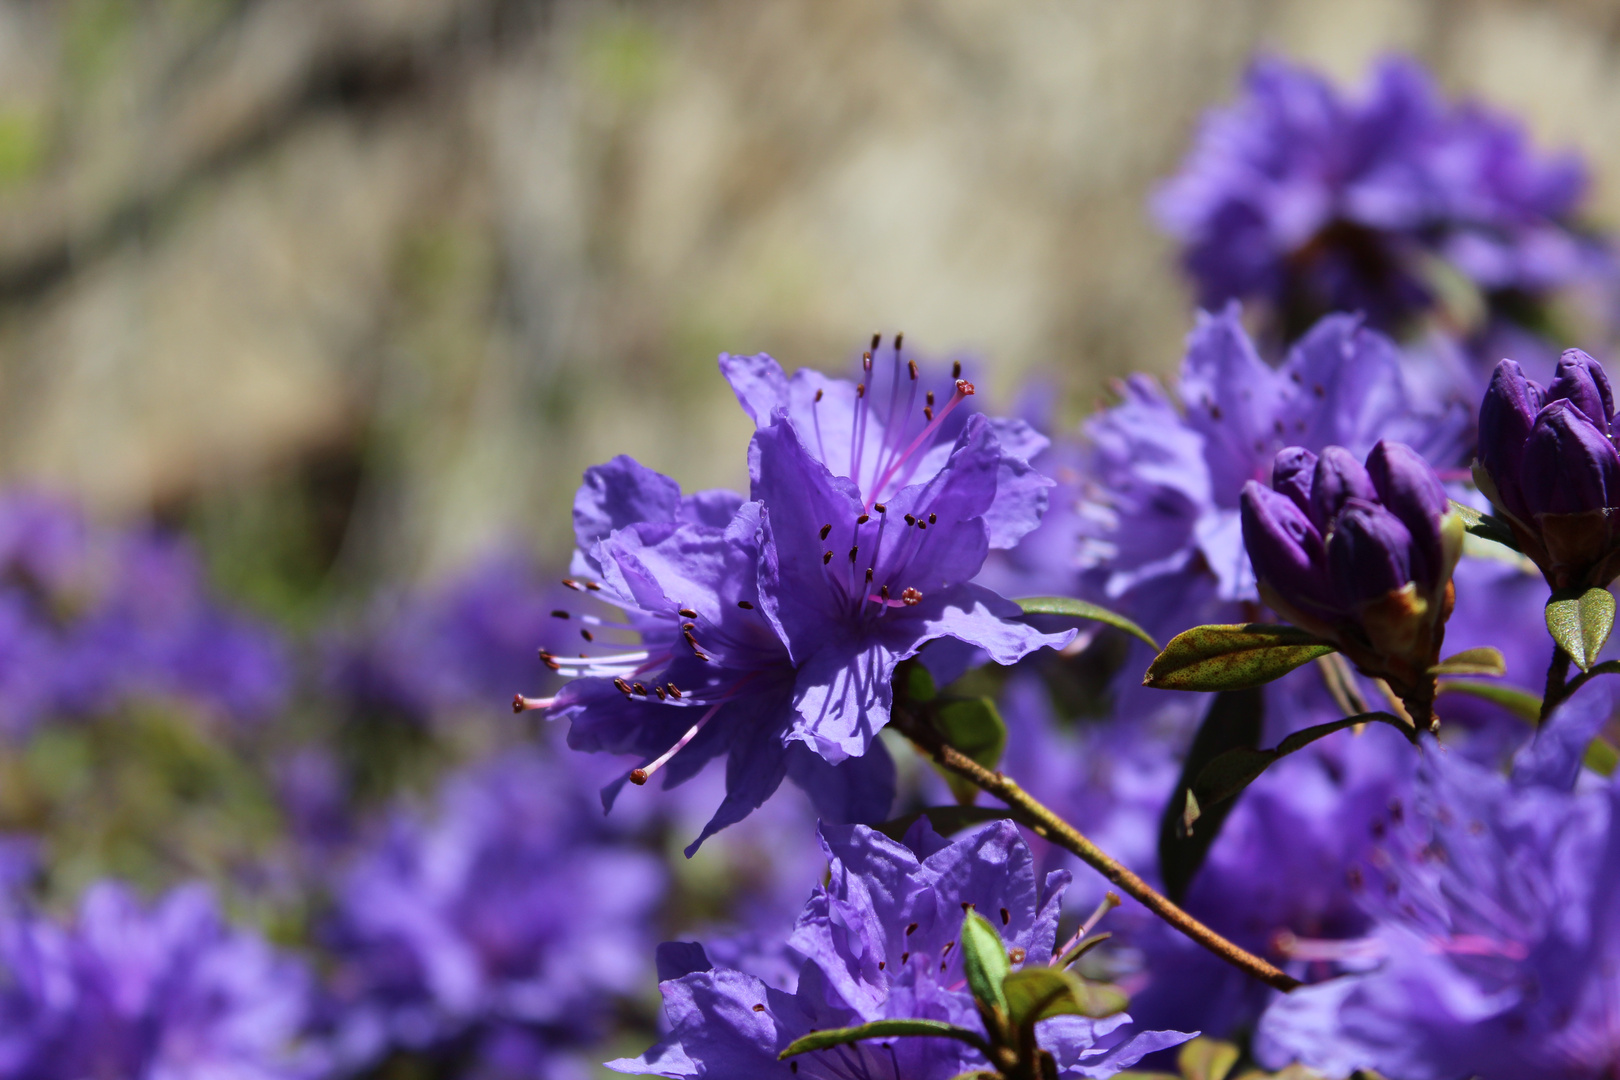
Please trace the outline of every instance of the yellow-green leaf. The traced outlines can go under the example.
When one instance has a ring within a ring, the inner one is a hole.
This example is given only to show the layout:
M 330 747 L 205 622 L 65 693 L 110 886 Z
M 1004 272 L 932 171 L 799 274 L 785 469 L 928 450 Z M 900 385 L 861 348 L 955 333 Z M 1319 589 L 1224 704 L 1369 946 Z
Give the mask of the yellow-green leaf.
M 1292 626 L 1267 624 L 1203 625 L 1178 634 L 1153 661 L 1143 678 L 1144 685 L 1155 688 L 1192 691 L 1215 691 L 1245 689 L 1271 682 L 1309 661 L 1335 651 L 1334 645 Z
M 1150 635 L 1133 621 L 1124 616 L 1097 605 L 1081 600 L 1063 597 L 1031 597 L 1016 600 L 1026 615 L 1052 615 L 1100 622 L 1121 630 L 1141 640 L 1157 651 L 1161 648 Z

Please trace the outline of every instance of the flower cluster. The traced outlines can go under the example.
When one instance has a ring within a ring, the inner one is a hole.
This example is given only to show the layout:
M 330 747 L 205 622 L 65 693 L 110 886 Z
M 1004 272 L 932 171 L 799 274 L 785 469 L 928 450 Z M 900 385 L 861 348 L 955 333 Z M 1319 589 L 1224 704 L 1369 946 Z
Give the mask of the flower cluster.
M 1489 315 L 1506 318 L 1560 287 L 1609 275 L 1613 257 L 1576 223 L 1588 182 L 1584 168 L 1575 156 L 1537 157 L 1517 123 L 1476 104 L 1446 105 L 1427 74 L 1413 62 L 1393 58 L 1379 65 L 1360 97 L 1344 96 L 1317 74 L 1273 57 L 1252 64 L 1237 104 L 1209 113 L 1180 174 L 1165 184 L 1154 202 L 1161 223 L 1184 247 L 1183 262 L 1205 307 L 1235 299 L 1263 302 L 1286 340 L 1294 339 L 1319 316 L 1334 311 L 1361 311 L 1382 330 L 1400 330 L 1438 303 L 1442 284 L 1433 264 L 1442 261 L 1484 297 Z
M 746 972 L 713 968 L 699 944 L 668 943 L 659 950 L 659 979 L 671 1036 L 640 1057 L 610 1063 L 620 1072 L 681 1078 L 807 1077 L 828 1080 L 945 1080 L 990 1066 L 980 1054 L 962 1042 L 935 1037 L 877 1039 L 821 1050 L 784 1062 L 777 1055 L 796 1039 L 811 1032 L 892 1019 L 930 1019 L 984 1032 L 972 995 L 967 989 L 961 936 L 965 912 L 978 911 L 990 919 L 1010 949 L 1011 964 L 1032 967 L 1054 959 L 1059 907 L 1069 874 L 1059 871 L 1038 882 L 1030 852 L 1013 825 L 1002 822 L 948 843 L 921 821 L 898 843 L 862 826 L 822 829 L 820 837 L 831 866 L 828 883 L 814 892 L 789 943 L 802 958 L 795 991 L 778 990 Z M 1064 1078 L 1103 1078 L 1128 1068 L 1148 1053 L 1181 1043 L 1190 1036 L 1171 1031 L 1133 1032 L 1127 1014 L 1099 1020 L 1066 1015 L 1041 1022 L 1038 1036 Z
M 1019 421 L 991 421 L 963 408 L 976 389 L 958 376 L 941 401 L 896 340 L 863 356 L 864 381 L 852 383 L 803 369 L 790 380 L 770 356 L 721 356 L 721 368 L 758 428 L 749 449 L 751 500 L 719 490 L 683 497 L 676 483 L 624 457 L 589 471 L 575 501 L 576 587 L 624 611 L 624 622 L 580 615 L 585 642 L 601 646 L 618 638 L 618 652 L 544 655 L 549 667 L 575 678 L 552 699 L 523 702 L 571 723 L 570 746 L 641 757 L 627 779 L 640 785 L 667 767 L 665 787 L 680 784 L 715 756 L 727 756 L 727 795 L 688 853 L 714 832 L 747 816 L 789 776 L 809 793 L 825 820 L 881 822 L 893 798 L 892 764 L 875 735 L 888 722 L 894 667 L 931 641 L 946 637 L 986 651 L 995 662 L 1010 663 L 1043 646 L 1065 644 L 1074 633 L 1044 635 L 1018 619 L 1019 607 L 973 581 L 991 547 L 1011 546 L 1040 520 L 1048 484 L 1026 461 L 1044 442 Z

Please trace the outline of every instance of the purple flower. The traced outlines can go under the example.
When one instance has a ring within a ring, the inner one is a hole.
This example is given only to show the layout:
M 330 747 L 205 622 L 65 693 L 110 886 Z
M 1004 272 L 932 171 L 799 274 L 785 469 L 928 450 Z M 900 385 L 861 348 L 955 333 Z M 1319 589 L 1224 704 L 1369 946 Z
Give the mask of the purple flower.
M 1520 754 L 1510 779 L 1431 745 L 1426 748 L 1412 805 L 1393 803 L 1373 825 L 1378 849 L 1352 868 L 1367 880 L 1361 901 L 1377 923 L 1363 940 L 1326 951 L 1351 973 L 1276 1000 L 1260 1026 L 1255 1050 L 1272 1066 L 1296 1059 L 1333 1076 L 1364 1067 L 1413 1080 L 1449 1080 L 1460 1075 L 1571 1080 L 1609 1076 L 1620 1049 L 1614 1005 L 1620 986 L 1615 948 L 1620 844 L 1615 785 L 1577 781 L 1581 753 L 1614 706 L 1608 689 L 1595 686 L 1565 705 Z
M 1483 295 L 1488 322 L 1509 319 L 1556 288 L 1609 275 L 1612 262 L 1600 244 L 1573 224 L 1587 185 L 1584 166 L 1573 154 L 1539 159 L 1516 122 L 1471 103 L 1448 108 L 1425 72 L 1412 61 L 1391 58 L 1376 67 L 1362 96 L 1347 98 L 1313 72 L 1273 57 L 1254 61 L 1237 104 L 1209 113 L 1180 173 L 1162 187 L 1154 202 L 1162 226 L 1184 245 L 1182 262 L 1198 287 L 1200 303 L 1211 308 L 1231 300 L 1261 301 L 1284 340 L 1291 340 L 1324 313 L 1360 310 L 1379 329 L 1399 330 L 1438 304 L 1438 282 L 1430 265 L 1438 255 Z
M 0 920 L 0 959 L 8 975 L 0 991 L 0 1077 L 73 1080 L 94 1076 L 206 1080 L 221 1077 L 266 1080 L 322 1075 L 322 1059 L 305 1037 L 310 1015 L 310 976 L 301 964 L 278 953 L 261 938 L 224 924 L 207 889 L 183 886 L 149 907 L 122 885 L 103 883 L 86 892 L 74 923 L 65 927 L 42 915 L 13 910 Z
M 630 993 L 645 976 L 652 921 L 667 882 L 657 859 L 607 835 L 573 770 L 530 752 L 511 752 L 446 782 L 433 816 L 399 811 L 375 845 L 362 852 L 338 882 L 336 912 L 326 935 L 339 960 L 330 990 L 339 1011 L 332 1043 L 346 1066 L 360 1067 L 394 1048 L 430 1053 L 451 1044 L 471 1047 L 474 1057 L 486 1061 L 526 1044 L 539 1053 L 578 1048 L 600 1032 L 610 1017 L 613 997 Z
M 1440 480 L 1417 453 L 1403 444 L 1380 441 L 1368 456 L 1365 469 L 1344 447 L 1329 446 L 1319 458 L 1297 447 L 1279 453 L 1272 488 L 1250 480 L 1243 489 L 1242 532 L 1265 602 L 1290 622 L 1336 644 L 1366 675 L 1385 679 L 1410 707 L 1427 715 L 1435 687 L 1428 670 L 1436 663 L 1456 594 L 1450 578 L 1461 553 L 1464 533 L 1461 520 L 1451 513 Z
M 1545 389 L 1525 376 L 1512 359 L 1499 362 L 1480 408 L 1479 458 L 1474 469 L 1476 481 L 1511 528 L 1523 552 L 1537 564 L 1553 589 L 1606 587 L 1620 572 L 1620 487 L 1620 454 L 1612 440 L 1613 399 L 1604 369 L 1586 353 L 1571 348 L 1560 359 L 1553 383 Z
M 870 822 L 886 816 L 894 791 L 893 767 L 875 734 L 889 721 L 893 669 L 929 642 L 949 637 L 1009 664 L 1038 648 L 1065 644 L 1074 633 L 1042 634 L 1018 619 L 1019 607 L 972 581 L 992 544 L 1012 544 L 1039 519 L 1048 485 L 1020 455 L 1040 445 L 1028 427 L 974 416 L 955 421 L 973 387 L 958 379 L 951 399 L 938 405 L 894 349 L 886 382 L 852 385 L 802 370 L 789 381 L 770 357 L 722 357 L 722 366 L 759 427 L 749 450 L 753 502 L 722 491 L 683 497 L 674 482 L 623 457 L 588 472 L 575 503 L 579 586 L 625 611 L 625 622 L 595 624 L 624 651 L 573 658 L 548 652 L 546 663 L 575 679 L 552 700 L 527 702 L 572 720 L 569 744 L 579 749 L 638 755 L 643 763 L 628 778 L 639 785 L 662 769 L 666 788 L 682 782 L 717 755 L 727 755 L 727 797 L 691 848 L 760 805 L 787 776 L 806 789 L 824 820 Z
M 894 1018 L 930 1018 L 984 1031 L 965 981 L 958 938 L 965 913 L 971 907 L 990 919 L 1007 943 L 1014 965 L 1044 963 L 1053 955 L 1065 872 L 1050 874 L 1040 886 L 1029 851 L 1011 823 L 998 823 L 948 843 L 920 821 L 900 844 L 862 827 L 822 828 L 822 842 L 831 863 L 829 881 L 813 893 L 790 943 L 804 959 L 795 992 L 780 991 L 741 971 L 712 968 L 700 945 L 669 943 L 659 949 L 660 986 L 672 1035 L 640 1057 L 610 1063 L 618 1072 L 675 1077 L 798 1077 L 819 1080 L 944 1080 L 988 1064 L 965 1044 L 934 1038 L 877 1039 L 778 1062 L 777 1052 L 808 1031 Z M 1066 1016 L 1043 1022 L 1037 1033 L 1066 1078 L 1111 1076 L 1151 1052 L 1187 1039 L 1178 1032 L 1143 1032 L 1127 1038 L 1128 1017 L 1119 1015 L 1101 1021 Z

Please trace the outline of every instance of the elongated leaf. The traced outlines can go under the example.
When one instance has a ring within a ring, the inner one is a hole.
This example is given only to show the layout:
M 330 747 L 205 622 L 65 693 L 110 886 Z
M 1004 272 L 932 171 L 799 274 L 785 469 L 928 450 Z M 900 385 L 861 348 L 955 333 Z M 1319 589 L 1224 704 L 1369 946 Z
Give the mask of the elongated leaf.
M 1533 724 L 1538 721 L 1542 700 L 1539 696 L 1510 684 L 1487 683 L 1461 679 L 1441 681 L 1438 685 L 1438 694 L 1459 693 L 1489 701 L 1508 710 L 1521 719 Z
M 876 1021 L 859 1026 L 818 1031 L 797 1039 L 779 1054 L 779 1060 L 805 1053 L 869 1039 L 912 1036 L 941 1037 L 956 1039 L 973 1046 L 988 1056 L 990 1049 L 984 1039 L 975 1032 L 940 1021 L 928 1019 L 893 1019 Z
M 1215 759 L 1200 773 L 1192 788 L 1206 816 L 1209 809 L 1235 796 L 1279 759 L 1335 732 L 1367 722 L 1378 721 L 1390 724 L 1409 736 L 1412 728 L 1392 714 L 1381 712 L 1369 712 L 1314 726 L 1292 734 L 1280 742 L 1276 748 L 1267 750 L 1241 748 L 1228 751 Z
M 1265 624 L 1199 626 L 1177 635 L 1154 660 L 1143 678 L 1144 685 L 1155 688 L 1192 691 L 1238 690 L 1259 686 L 1274 680 L 1313 659 L 1335 651 L 1335 646 L 1293 626 Z
M 1216 694 L 1195 736 L 1172 796 L 1161 815 L 1158 843 L 1159 865 L 1167 894 L 1179 904 L 1205 858 L 1232 804 L 1217 805 L 1204 818 L 1200 828 L 1190 832 L 1185 818 L 1191 797 L 1194 821 L 1202 812 L 1190 790 L 1201 771 L 1220 755 L 1236 748 L 1256 748 L 1262 731 L 1264 714 L 1264 693 L 1259 687 Z
M 1089 952 L 1112 938 L 1113 934 L 1109 931 L 1089 935 L 1077 943 L 1053 965 L 1059 968 L 1067 968 L 1082 958 Z
M 1003 982 L 1011 969 L 1004 943 L 992 925 L 975 911 L 969 910 L 965 916 L 962 931 L 963 964 L 970 990 L 978 1001 L 997 1007 L 1006 1012 L 1008 1005 L 1003 989 Z
M 1178 1064 L 1185 1080 L 1224 1080 L 1239 1060 L 1241 1054 L 1235 1045 L 1207 1038 L 1197 1038 L 1183 1046 L 1178 1055 Z
M 1016 600 L 1026 615 L 1042 615 L 1059 616 L 1101 622 L 1130 634 L 1149 645 L 1157 652 L 1161 648 L 1150 635 L 1133 621 L 1122 615 L 1086 601 L 1063 597 L 1031 597 Z
M 1601 776 L 1612 777 L 1620 763 L 1620 749 L 1604 737 L 1598 735 L 1589 745 L 1583 757 L 1583 764 Z
M 1545 610 L 1546 624 L 1554 640 L 1583 672 L 1590 668 L 1610 636 L 1615 618 L 1615 600 L 1606 589 L 1594 587 L 1586 590 L 1561 590 L 1551 596 Z
M 1011 973 L 1004 981 L 1003 987 L 1008 1006 L 1008 1015 L 1015 1029 L 1053 1016 L 1074 1014 L 1099 1019 L 1123 1011 L 1129 1000 L 1119 988 L 1107 984 L 1091 983 L 1071 973 L 1053 967 L 1037 966 Z
M 1006 745 L 1007 729 L 994 703 L 990 698 L 936 698 L 925 705 L 934 725 L 951 745 L 987 769 L 994 770 L 998 765 Z M 968 781 L 936 765 L 960 804 L 971 805 L 980 790 Z
M 1501 676 L 1506 674 L 1505 660 L 1500 651 L 1492 647 L 1478 647 L 1457 653 L 1428 670 L 1431 675 L 1478 675 Z
M 1453 500 L 1449 504 L 1450 510 L 1462 518 L 1467 532 L 1479 537 L 1505 546 L 1516 552 L 1521 550 L 1517 540 L 1509 526 L 1500 519 Z
M 974 825 L 1011 816 L 1011 812 L 1003 807 L 990 807 L 952 805 L 929 808 L 888 821 L 876 827 L 878 831 L 897 841 L 901 840 L 919 818 L 926 817 L 935 831 L 944 836 L 948 836 Z

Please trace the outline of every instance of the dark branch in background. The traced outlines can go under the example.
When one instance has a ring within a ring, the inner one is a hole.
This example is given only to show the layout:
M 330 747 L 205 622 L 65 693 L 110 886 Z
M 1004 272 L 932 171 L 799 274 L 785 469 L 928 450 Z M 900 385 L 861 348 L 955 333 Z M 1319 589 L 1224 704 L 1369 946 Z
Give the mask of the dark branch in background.
M 1278 968 L 1216 933 L 1151 887 L 1147 882 L 1095 846 L 1090 840 L 999 772 L 992 772 L 948 744 L 932 726 L 897 706 L 891 714 L 894 727 L 933 757 L 944 768 L 968 780 L 1009 806 L 1013 817 L 1038 835 L 1072 852 L 1173 927 L 1224 960 L 1278 990 L 1287 992 L 1302 984 Z
M 178 164 L 155 163 L 130 178 L 130 192 L 103 214 L 80 226 L 75 210 L 63 209 L 40 236 L 0 258 L 0 311 L 34 302 L 80 270 L 157 227 L 195 189 L 257 160 L 310 122 L 330 115 L 364 115 L 389 111 L 458 85 L 505 42 L 521 38 L 550 11 L 551 0 L 485 0 L 481 3 L 446 4 L 445 17 L 428 32 L 410 36 L 380 34 L 369 41 L 336 18 L 317 35 L 297 77 L 276 88 L 248 110 L 244 120 L 201 147 L 177 151 Z M 204 67 L 240 35 L 248 35 L 247 49 L 253 44 L 247 22 L 270 9 L 289 6 L 279 0 L 254 0 L 233 13 L 225 29 L 209 35 L 206 43 L 180 57 L 163 83 L 160 98 L 179 101 L 210 92 L 207 77 L 189 78 L 186 73 Z M 24 197 L 18 213 L 22 216 L 47 212 Z

